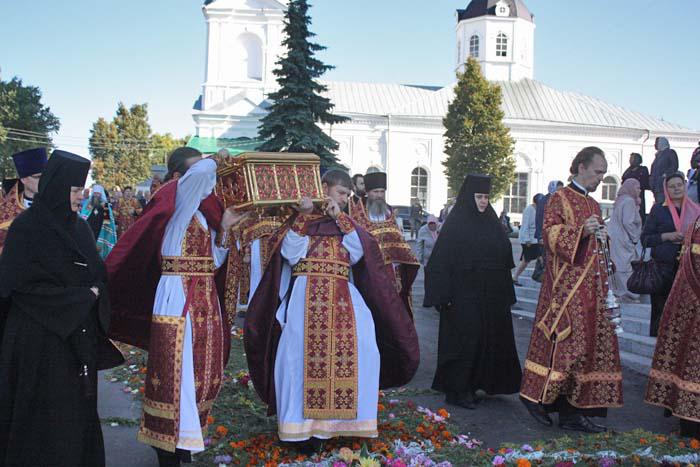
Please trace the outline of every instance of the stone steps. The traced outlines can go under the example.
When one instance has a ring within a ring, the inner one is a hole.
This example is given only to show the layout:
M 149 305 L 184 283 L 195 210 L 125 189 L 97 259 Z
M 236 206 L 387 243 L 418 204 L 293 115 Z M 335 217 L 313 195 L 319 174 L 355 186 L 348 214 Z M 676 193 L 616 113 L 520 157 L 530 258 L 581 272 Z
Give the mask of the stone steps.
M 624 364 L 635 371 L 648 374 L 655 346 L 656 339 L 648 336 L 651 309 L 648 296 L 642 296 L 640 304 L 628 303 L 621 304 L 622 324 L 624 331 L 619 337 L 620 352 L 621 358 Z M 513 313 L 533 321 L 538 301 L 541 284 L 531 279 L 531 271 L 526 270 L 518 280 L 524 286 L 515 288 L 518 302 L 513 306 Z

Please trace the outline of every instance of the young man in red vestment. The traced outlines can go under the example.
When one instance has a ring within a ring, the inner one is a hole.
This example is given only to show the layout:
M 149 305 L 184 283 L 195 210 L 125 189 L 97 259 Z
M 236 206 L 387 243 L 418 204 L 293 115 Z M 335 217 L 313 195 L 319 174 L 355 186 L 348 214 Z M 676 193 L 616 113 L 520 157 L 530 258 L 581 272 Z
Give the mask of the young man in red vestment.
M 211 159 L 203 159 L 200 152 L 190 148 L 179 148 L 172 153 L 168 162 L 170 182 L 161 187 L 136 223 L 127 231 L 107 259 L 113 316 L 109 335 L 114 339 L 149 350 L 142 419 L 137 439 L 156 448 L 160 466 L 171 466 L 190 459 L 192 453 L 203 451 L 207 428 L 207 418 L 221 387 L 230 341 L 230 325 L 221 305 L 221 289 L 217 288 L 216 273 L 222 274 L 227 254 L 227 232 L 245 218 L 229 209 L 225 211 L 213 192 L 216 180 L 217 163 Z
M 570 170 L 573 178 L 569 186 L 553 194 L 545 212 L 543 235 L 547 264 L 524 370 L 521 392 L 522 400 L 535 420 L 547 425 L 553 424 L 548 412 L 558 411 L 559 415 L 559 426 L 563 429 L 587 432 L 603 432 L 606 428 L 593 423 L 588 416 L 606 416 L 607 408 L 622 406 L 622 377 L 617 336 L 605 304 L 608 288 L 608 273 L 597 244 L 597 235 L 607 236 L 602 223 L 600 207 L 588 194 L 596 190 L 607 172 L 607 163 L 603 151 L 595 147 L 586 147 L 576 155 Z
M 275 236 L 275 251 L 261 283 L 248 308 L 244 332 L 246 353 L 253 382 L 260 396 L 268 405 L 270 412 L 278 414 L 278 434 L 282 441 L 295 442 L 344 436 L 377 437 L 377 395 L 380 387 L 400 386 L 411 380 L 419 362 L 419 348 L 415 328 L 384 267 L 383 258 L 375 240 L 342 212 L 351 192 L 350 176 L 343 172 L 332 169 L 323 176 L 323 188 L 327 198 L 327 206 L 323 211 L 315 209 L 308 198 L 301 200 L 298 210 Z M 305 448 L 314 447 L 311 441 Z

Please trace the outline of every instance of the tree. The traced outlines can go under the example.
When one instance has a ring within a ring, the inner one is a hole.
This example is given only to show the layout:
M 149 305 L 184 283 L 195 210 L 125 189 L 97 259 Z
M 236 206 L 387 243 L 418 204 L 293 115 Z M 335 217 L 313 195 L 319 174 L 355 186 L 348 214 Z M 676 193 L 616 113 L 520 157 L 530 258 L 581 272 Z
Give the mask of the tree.
M 187 136 L 183 138 L 175 138 L 171 133 L 159 134 L 156 133 L 151 136 L 151 151 L 150 160 L 152 165 L 166 165 L 168 155 L 175 149 L 186 145 L 190 138 Z
M 273 103 L 268 114 L 262 119 L 259 129 L 259 138 L 267 141 L 261 146 L 260 151 L 287 152 L 309 152 L 317 154 L 321 159 L 322 167 L 338 166 L 338 160 L 332 152 L 338 150 L 338 143 L 323 132 L 317 123 L 333 125 L 347 121 L 347 117 L 332 114 L 333 104 L 321 94 L 327 91 L 327 87 L 315 81 L 333 67 L 325 64 L 313 56 L 326 48 L 308 40 L 316 35 L 309 30 L 310 20 L 307 0 L 290 0 L 284 23 L 285 38 L 283 43 L 288 53 L 277 62 L 278 68 L 273 72 L 281 89 L 269 95 Z
M 442 120 L 445 128 L 445 151 L 447 158 L 443 163 L 449 187 L 457 193 L 467 173 L 479 173 L 493 176 L 492 197 L 498 198 L 504 193 L 514 178 L 515 164 L 512 154 L 515 142 L 510 136 L 509 130 L 503 123 L 504 114 L 501 108 L 501 88 L 496 84 L 492 84 L 485 79 L 476 60 L 469 58 L 464 73 L 458 73 L 458 82 L 455 88 L 455 97 L 449 106 L 447 116 Z
M 52 143 L 50 134 L 56 132 L 60 127 L 59 119 L 41 102 L 42 94 L 38 87 L 26 86 L 16 77 L 6 82 L 0 80 L 0 178 L 9 178 L 17 175 L 10 156 L 15 153 L 24 150 L 37 147 L 50 147 Z
M 151 172 L 151 130 L 148 120 L 147 104 L 137 104 L 127 108 L 123 103 L 119 103 L 116 115 L 111 123 L 102 118 L 93 124 L 89 144 L 93 162 L 93 178 L 98 182 L 104 184 L 109 188 L 116 186 L 122 187 L 129 184 L 135 184 L 148 178 Z

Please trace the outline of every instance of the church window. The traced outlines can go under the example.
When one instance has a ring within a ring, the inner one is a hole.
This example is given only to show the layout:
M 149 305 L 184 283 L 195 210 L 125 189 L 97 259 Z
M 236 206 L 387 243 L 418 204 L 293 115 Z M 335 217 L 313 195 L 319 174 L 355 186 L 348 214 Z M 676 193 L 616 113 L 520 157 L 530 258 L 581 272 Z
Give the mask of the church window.
M 238 37 L 237 52 L 241 64 L 239 72 L 241 78 L 249 80 L 262 80 L 263 70 L 263 58 L 262 41 L 256 36 L 249 33 L 245 33 Z
M 602 188 L 602 199 L 605 201 L 614 201 L 617 196 L 618 186 L 617 181 L 613 176 L 608 176 L 603 179 Z
M 497 37 L 496 44 L 496 57 L 506 57 L 507 55 L 508 41 L 507 36 L 503 33 L 499 33 Z
M 420 167 L 416 167 L 412 172 L 411 179 L 411 202 L 417 199 L 418 201 L 424 209 L 427 207 L 428 199 L 428 174 L 426 170 Z
M 528 203 L 528 193 L 529 177 L 528 173 L 521 173 L 515 173 L 515 181 L 510 186 L 503 199 L 503 206 L 504 210 L 510 213 L 522 213 L 525 209 Z
M 470 40 L 469 49 L 469 53 L 471 57 L 478 58 L 479 56 L 479 36 L 475 34 L 471 36 Z

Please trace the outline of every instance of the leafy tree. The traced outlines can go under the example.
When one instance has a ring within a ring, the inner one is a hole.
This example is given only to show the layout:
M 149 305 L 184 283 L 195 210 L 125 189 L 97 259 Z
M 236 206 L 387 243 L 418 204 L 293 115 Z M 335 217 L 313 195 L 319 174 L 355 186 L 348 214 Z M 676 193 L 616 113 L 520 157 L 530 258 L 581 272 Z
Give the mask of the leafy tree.
M 42 146 L 51 147 L 51 134 L 57 132 L 60 127 L 59 119 L 41 102 L 42 94 L 39 88 L 34 86 L 25 86 L 19 78 L 15 77 L 8 81 L 0 81 L 0 178 L 9 178 L 17 175 L 10 155 L 23 150 Z
M 515 166 L 513 155 L 514 140 L 510 136 L 509 130 L 503 123 L 504 114 L 501 108 L 501 90 L 499 86 L 490 82 L 485 79 L 476 60 L 469 58 L 464 73 L 458 73 L 458 82 L 455 88 L 455 97 L 449 106 L 448 112 L 443 121 L 445 129 L 445 151 L 447 158 L 443 163 L 450 187 L 454 192 L 458 191 L 467 173 L 480 173 L 492 176 L 492 197 L 498 198 L 504 193 L 514 178 Z
M 156 133 L 151 136 L 151 149 L 150 160 L 152 165 L 166 165 L 168 155 L 176 148 L 186 145 L 190 138 L 187 136 L 183 138 L 175 138 L 171 133 L 159 134 Z
M 119 103 L 116 115 L 110 123 L 101 117 L 93 125 L 89 142 L 93 163 L 93 178 L 100 183 L 104 184 L 109 188 L 131 184 L 135 184 L 146 179 L 150 176 L 151 161 L 151 130 L 148 120 L 147 104 L 137 104 L 127 108 L 123 103 Z
M 287 152 L 309 152 L 317 154 L 321 159 L 321 164 L 326 167 L 338 165 L 337 157 L 332 153 L 338 149 L 338 143 L 323 132 L 317 123 L 334 124 L 345 122 L 349 118 L 332 114 L 333 105 L 328 98 L 321 96 L 328 88 L 315 80 L 334 67 L 325 64 L 313 56 L 326 48 L 308 40 L 316 35 L 309 30 L 310 20 L 307 0 L 290 0 L 284 23 L 285 38 L 283 43 L 288 53 L 277 62 L 278 68 L 274 72 L 281 89 L 269 95 L 273 103 L 269 113 L 262 119 L 259 129 L 259 137 L 267 142 L 260 147 L 260 151 Z

